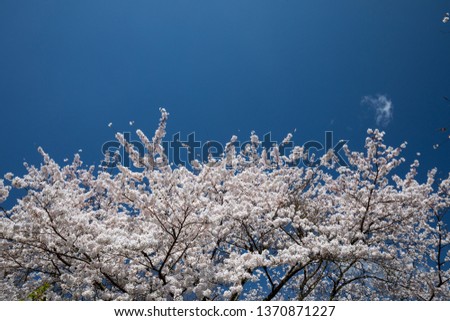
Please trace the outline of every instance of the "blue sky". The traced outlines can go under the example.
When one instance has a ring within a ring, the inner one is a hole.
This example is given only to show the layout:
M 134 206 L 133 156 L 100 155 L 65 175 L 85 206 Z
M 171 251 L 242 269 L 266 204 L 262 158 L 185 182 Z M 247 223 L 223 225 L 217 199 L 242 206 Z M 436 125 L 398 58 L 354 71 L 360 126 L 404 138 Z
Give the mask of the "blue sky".
M 450 1 L 389 0 L 312 0 L 306 1 L 226 0 L 103 1 L 67 0 L 63 1 L 1 0 L 0 5 L 0 142 L 0 173 L 24 174 L 23 161 L 38 165 L 41 160 L 36 148 L 41 145 L 58 163 L 82 149 L 82 158 L 86 164 L 100 163 L 102 143 L 113 139 L 116 131 L 135 131 L 138 127 L 151 136 L 159 118 L 158 107 L 165 107 L 171 115 L 168 126 L 169 136 L 180 131 L 182 139 L 193 131 L 200 140 L 216 140 L 225 142 L 235 133 L 244 141 L 253 129 L 261 136 L 270 130 L 278 141 L 295 128 L 294 140 L 298 145 L 310 140 L 323 140 L 325 130 L 333 130 L 335 139 L 348 139 L 351 148 L 361 149 L 368 127 L 377 127 L 374 110 L 364 97 L 374 98 L 384 94 L 393 106 L 392 118 L 380 125 L 387 133 L 387 143 L 395 145 L 408 140 L 407 161 L 411 163 L 419 151 L 422 173 L 436 165 L 444 174 L 450 171 L 450 141 L 435 151 L 432 144 L 441 142 L 446 136 L 435 129 L 450 125 L 450 105 L 442 96 L 450 96 L 450 24 L 442 24 L 443 13 L 450 11 Z

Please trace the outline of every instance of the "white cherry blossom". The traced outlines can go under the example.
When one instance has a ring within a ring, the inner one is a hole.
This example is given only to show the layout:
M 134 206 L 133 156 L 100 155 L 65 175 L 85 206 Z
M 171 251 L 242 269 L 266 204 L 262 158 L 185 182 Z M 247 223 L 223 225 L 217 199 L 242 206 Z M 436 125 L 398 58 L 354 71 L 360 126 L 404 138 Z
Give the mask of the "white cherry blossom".
M 445 223 L 449 205 L 450 178 L 435 180 L 436 170 L 431 170 L 425 183 L 417 180 L 418 160 L 413 163 L 402 177 L 397 170 L 406 161 L 400 156 L 406 145 L 396 148 L 385 146 L 383 132 L 369 129 L 364 152 L 355 152 L 343 146 L 349 166 L 337 166 L 332 150 L 325 154 L 315 168 L 294 165 L 306 156 L 302 147 L 294 146 L 289 155 L 281 155 L 279 145 L 268 151 L 260 148 L 258 136 L 252 132 L 248 149 L 242 154 L 235 150 L 236 135 L 226 146 L 224 158 L 211 160 L 213 167 L 195 160 L 190 168 L 169 166 L 162 144 L 169 113 L 162 109 L 160 123 L 151 140 L 140 129 L 136 132 L 147 150 L 144 157 L 132 149 L 120 133 L 116 136 L 139 169 L 119 166 L 116 172 L 82 166 L 78 153 L 71 163 L 60 166 L 40 147 L 43 163 L 37 167 L 26 164 L 27 174 L 21 177 L 8 174 L 0 182 L 0 202 L 7 200 L 11 188 L 24 190 L 25 195 L 10 210 L 3 210 L 0 222 L 1 300 L 27 300 L 34 291 L 44 289 L 47 300 L 353 300 L 450 300 L 449 248 L 450 238 Z M 288 134 L 285 144 L 293 137 Z

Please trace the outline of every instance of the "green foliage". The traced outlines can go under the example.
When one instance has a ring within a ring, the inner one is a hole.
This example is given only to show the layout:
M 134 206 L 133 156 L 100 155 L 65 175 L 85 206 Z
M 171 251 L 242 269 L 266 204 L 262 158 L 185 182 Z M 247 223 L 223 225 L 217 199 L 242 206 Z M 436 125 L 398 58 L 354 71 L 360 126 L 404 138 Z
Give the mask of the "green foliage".
M 27 297 L 27 299 L 29 299 L 33 301 L 46 301 L 46 298 L 45 293 L 50 286 L 50 284 L 46 282 L 47 283 L 45 283 L 30 293 Z

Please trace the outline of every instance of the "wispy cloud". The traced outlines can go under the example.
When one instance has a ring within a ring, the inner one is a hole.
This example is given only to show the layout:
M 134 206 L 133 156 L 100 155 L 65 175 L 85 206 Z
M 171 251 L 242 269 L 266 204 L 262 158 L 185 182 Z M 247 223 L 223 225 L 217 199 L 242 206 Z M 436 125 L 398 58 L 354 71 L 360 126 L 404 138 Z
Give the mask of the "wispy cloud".
M 393 109 L 394 107 L 391 100 L 384 95 L 378 95 L 374 96 L 363 96 L 361 103 L 367 106 L 375 111 L 375 119 L 377 126 L 386 126 L 392 121 L 393 117 Z

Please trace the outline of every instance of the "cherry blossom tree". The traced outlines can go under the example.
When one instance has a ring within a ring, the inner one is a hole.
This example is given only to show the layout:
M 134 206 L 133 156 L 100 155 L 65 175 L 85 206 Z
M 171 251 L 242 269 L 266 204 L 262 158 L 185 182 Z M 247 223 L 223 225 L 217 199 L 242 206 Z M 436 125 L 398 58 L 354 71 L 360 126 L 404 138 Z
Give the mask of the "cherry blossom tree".
M 450 300 L 450 237 L 445 225 L 449 204 L 450 177 L 437 183 L 434 178 L 436 170 L 429 171 L 427 182 L 417 182 L 418 161 L 413 162 L 405 175 L 399 177 L 397 169 L 406 161 L 400 156 L 406 144 L 396 148 L 386 146 L 383 140 L 384 132 L 368 129 L 364 152 L 355 152 L 344 146 L 348 166 L 339 166 L 331 149 L 315 167 L 300 167 L 298 162 L 308 156 L 301 146 L 294 147 L 288 155 L 282 155 L 277 145 L 269 151 L 261 150 L 258 136 L 253 132 L 246 148 L 238 153 L 233 143 L 238 137 L 233 136 L 220 159 L 211 157 L 205 164 L 195 160 L 190 167 L 174 167 L 169 164 L 162 145 L 168 113 L 162 108 L 160 124 L 151 140 L 139 129 L 137 133 L 147 152 L 142 156 L 118 133 L 116 137 L 128 151 L 136 168 L 118 166 L 117 172 L 82 166 L 80 156 L 76 155 L 71 163 L 61 167 L 40 147 L 43 163 L 38 167 L 26 164 L 27 174 L 20 178 L 8 172 L 0 183 L 0 202 L 5 201 L 11 188 L 25 190 L 25 195 L 10 210 L 4 210 L 0 219 L 1 285 L 0 298 L 4 300 L 35 299 L 60 300 L 417 300 Z

